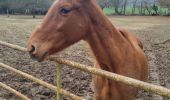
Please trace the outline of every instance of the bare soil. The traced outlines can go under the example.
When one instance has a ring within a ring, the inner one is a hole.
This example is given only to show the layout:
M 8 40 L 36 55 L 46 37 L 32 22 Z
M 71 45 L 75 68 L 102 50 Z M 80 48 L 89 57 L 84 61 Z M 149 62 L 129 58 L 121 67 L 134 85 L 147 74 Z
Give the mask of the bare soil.
M 144 45 L 144 50 L 148 58 L 149 64 L 149 78 L 148 82 L 153 84 L 160 85 L 165 87 L 170 88 L 170 41 L 167 39 L 170 39 L 170 17 L 141 17 L 137 16 L 133 17 L 123 17 L 117 16 L 108 18 L 114 23 L 113 24 L 120 27 L 124 27 L 129 29 L 137 35 L 142 41 Z M 56 81 L 56 65 L 54 62 L 46 61 L 41 63 L 31 60 L 28 54 L 5 47 L 0 45 L 0 62 L 7 64 L 17 69 L 30 74 L 34 76 L 47 82 L 55 85 Z M 35 27 L 37 25 L 42 21 L 41 17 L 37 19 L 31 19 L 31 16 L 11 16 L 8 18 L 5 16 L 0 16 L 0 40 L 26 47 L 27 41 L 32 31 Z M 17 90 L 26 95 L 33 100 L 54 100 L 56 96 L 54 91 L 48 89 L 41 86 L 14 73 L 0 67 L 0 81 L 12 87 Z M 93 94 L 91 75 L 76 69 L 73 69 L 68 66 L 62 65 L 62 87 L 67 90 L 78 95 L 90 100 Z M 94 61 L 90 53 L 91 52 L 89 49 L 88 44 L 81 40 L 80 42 L 70 47 L 59 54 L 56 55 L 59 57 L 84 64 L 93 66 Z M 137 98 L 140 100 L 170 100 L 170 98 L 159 96 L 154 94 L 141 91 Z M 21 100 L 15 96 L 4 89 L 0 88 L 0 100 Z M 63 98 L 69 100 L 69 99 L 65 97 Z

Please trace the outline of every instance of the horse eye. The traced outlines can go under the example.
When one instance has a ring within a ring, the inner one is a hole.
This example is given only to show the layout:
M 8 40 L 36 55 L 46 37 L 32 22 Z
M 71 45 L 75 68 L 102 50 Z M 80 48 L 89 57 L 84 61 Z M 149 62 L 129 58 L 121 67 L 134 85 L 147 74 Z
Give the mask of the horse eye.
M 60 13 L 65 15 L 66 14 L 67 14 L 72 10 L 68 8 L 62 8 L 60 11 Z

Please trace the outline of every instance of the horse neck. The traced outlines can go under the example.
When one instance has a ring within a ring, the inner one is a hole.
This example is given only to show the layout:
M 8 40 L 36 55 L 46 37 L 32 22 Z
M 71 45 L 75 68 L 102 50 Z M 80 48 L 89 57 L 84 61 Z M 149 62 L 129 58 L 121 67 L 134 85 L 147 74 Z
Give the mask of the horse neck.
M 87 41 L 92 49 L 93 52 L 99 64 L 101 69 L 107 70 L 110 71 L 115 72 L 116 68 L 116 67 L 120 62 L 121 64 L 122 59 L 126 52 L 125 51 L 125 50 L 127 47 L 125 40 L 121 34 L 112 24 L 103 13 L 99 12 L 101 11 L 99 9 L 97 13 L 97 11 L 90 14 L 92 15 L 89 15 L 94 17 L 90 17 L 91 21 L 90 26 L 90 31 L 86 38 Z M 92 10 L 91 11 L 92 13 Z
M 98 62 L 102 69 L 114 72 L 114 70 L 116 70 L 114 66 L 118 65 L 124 56 L 125 54 L 126 45 L 125 41 L 122 37 L 116 29 L 108 30 L 103 29 L 100 27 L 95 27 L 95 28 L 91 34 L 87 37 L 87 40 L 94 54 L 97 59 Z

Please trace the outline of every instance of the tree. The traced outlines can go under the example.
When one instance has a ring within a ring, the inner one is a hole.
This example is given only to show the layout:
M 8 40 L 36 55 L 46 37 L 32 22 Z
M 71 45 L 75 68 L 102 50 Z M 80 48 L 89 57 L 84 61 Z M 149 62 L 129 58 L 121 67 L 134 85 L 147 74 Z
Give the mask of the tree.
M 122 4 L 123 4 L 122 0 L 109 0 L 109 1 L 114 9 L 116 14 L 121 15 L 123 10 L 124 9 L 119 9 L 124 7 L 123 6 Z
M 140 9 L 140 14 L 143 15 L 144 2 L 144 0 L 141 0 Z
M 161 7 L 168 8 L 168 13 L 170 13 L 170 0 L 158 0 L 158 3 Z
M 155 5 L 155 3 L 152 7 L 152 8 L 155 12 L 156 15 L 158 15 L 158 6 Z
M 123 7 L 124 11 L 124 15 L 126 15 L 126 10 L 127 4 L 127 0 L 124 0 L 124 4 Z
M 170 0 L 158 0 L 159 5 L 165 7 L 170 7 Z
M 11 14 L 16 14 L 14 13 L 23 14 L 28 14 L 28 13 L 33 15 L 34 17 L 36 13 L 41 14 L 45 14 L 41 12 L 46 12 L 54 0 L 0 0 L 0 13 L 7 13 L 7 11 Z
M 110 4 L 109 0 L 97 0 L 98 3 L 102 10 L 106 7 L 107 7 L 111 6 L 108 4 Z
M 144 6 L 143 6 L 145 10 L 146 8 L 146 12 L 147 11 L 149 15 L 151 15 L 152 7 L 151 5 L 148 1 L 144 1 Z
M 133 15 L 135 13 L 136 9 L 136 5 L 138 0 L 133 0 L 132 5 L 133 3 L 132 14 Z

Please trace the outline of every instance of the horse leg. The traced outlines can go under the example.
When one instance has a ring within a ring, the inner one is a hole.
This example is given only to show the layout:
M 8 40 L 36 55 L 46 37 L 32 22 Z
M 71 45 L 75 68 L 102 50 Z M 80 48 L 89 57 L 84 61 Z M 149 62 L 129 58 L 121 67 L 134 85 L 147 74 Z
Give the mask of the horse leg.
M 109 93 L 109 86 L 108 81 L 109 83 L 108 79 L 105 78 L 100 76 L 93 75 L 93 84 L 94 94 L 95 92 L 94 96 L 94 100 L 110 100 Z M 95 63 L 95 68 L 101 69 L 100 68 L 100 67 L 98 63 Z
M 104 78 L 105 77 L 95 76 L 94 74 L 93 78 L 93 82 L 94 94 L 95 92 L 94 96 L 94 100 L 110 100 L 110 89 L 108 83 L 108 79 Z

